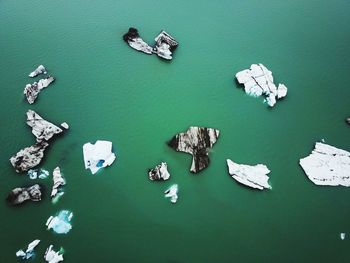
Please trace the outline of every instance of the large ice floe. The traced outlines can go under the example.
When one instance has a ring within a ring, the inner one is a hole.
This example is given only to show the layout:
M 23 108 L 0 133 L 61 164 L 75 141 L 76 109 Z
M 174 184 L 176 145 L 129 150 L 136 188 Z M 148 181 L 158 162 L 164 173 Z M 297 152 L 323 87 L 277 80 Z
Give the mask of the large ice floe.
M 240 183 L 247 186 L 261 190 L 266 189 L 271 189 L 271 187 L 268 183 L 268 181 L 269 177 L 266 175 L 270 173 L 270 170 L 266 166 L 262 164 L 258 164 L 253 166 L 250 165 L 238 164 L 229 159 L 227 159 L 227 163 L 229 171 L 229 173 L 232 177 L 234 179 Z
M 316 142 L 315 147 L 311 154 L 304 158 L 300 159 L 299 163 L 307 176 L 313 183 L 317 185 L 339 186 L 343 186 L 350 187 L 350 152 L 319 142 Z
M 51 229 L 58 234 L 65 234 L 69 232 L 72 228 L 72 226 L 70 222 L 73 216 L 73 213 L 67 210 L 62 210 L 55 216 L 50 216 L 47 221 L 46 224 L 48 230 Z
M 173 184 L 172 186 L 167 189 L 164 193 L 166 198 L 170 198 L 170 200 L 172 203 L 176 203 L 178 198 L 178 194 L 177 196 L 178 190 L 178 186 L 177 184 Z
M 60 262 L 64 260 L 63 257 L 63 249 L 60 249 L 62 250 L 56 252 L 56 251 L 53 250 L 53 245 L 50 245 L 47 249 L 45 253 L 44 258 L 47 262 L 52 263 L 56 263 Z
M 167 180 L 170 178 L 170 174 L 167 169 L 167 163 L 165 162 L 161 162 L 161 164 L 157 165 L 155 168 L 151 169 L 149 169 L 149 179 L 152 180 L 158 180 L 156 181 L 163 180 Z
M 201 127 L 191 127 L 184 133 L 180 133 L 175 135 L 167 144 L 172 148 L 177 151 L 185 152 L 191 154 L 193 157 L 191 166 L 190 171 L 196 173 L 206 168 L 209 164 L 209 158 L 208 154 L 210 150 L 216 142 L 219 136 L 219 130 L 211 128 Z
M 37 98 L 39 94 L 44 88 L 48 87 L 51 83 L 55 81 L 54 77 L 50 76 L 46 77 L 48 78 L 41 79 L 37 82 L 35 82 L 32 84 L 27 84 L 24 89 L 24 92 L 23 92 L 26 97 L 29 104 L 33 104 Z
M 59 134 L 63 132 L 62 129 L 55 125 L 45 120 L 38 114 L 34 111 L 32 110 L 28 110 L 26 114 L 27 114 L 27 125 L 31 127 L 32 127 L 32 132 L 35 137 L 36 137 L 38 142 L 45 140 L 46 141 L 50 140 L 53 136 Z
M 84 159 L 85 169 L 90 169 L 92 173 L 93 174 L 94 174 L 99 170 L 104 167 L 109 166 L 113 163 L 116 158 L 115 154 L 112 151 L 112 142 L 108 141 L 101 140 L 97 140 L 95 144 L 87 143 L 83 145 L 83 153 Z
M 28 76 L 32 78 L 43 73 L 43 74 L 47 74 L 45 67 L 43 65 L 39 65 L 33 72 L 31 72 Z
M 169 34 L 163 30 L 160 33 L 155 39 L 155 47 L 153 48 L 144 41 L 140 36 L 137 29 L 131 27 L 127 33 L 123 35 L 124 42 L 127 42 L 130 47 L 136 50 L 143 52 L 147 54 L 151 54 L 155 53 L 160 57 L 167 60 L 172 60 L 172 54 L 178 45 L 178 42 Z
M 277 88 L 275 84 L 274 85 L 273 79 L 272 72 L 267 69 L 263 64 L 252 64 L 250 68 L 239 72 L 236 75 L 237 80 L 240 84 L 244 84 L 245 90 L 246 93 L 252 96 L 257 97 L 264 95 L 267 103 L 270 107 L 274 106 L 276 102 L 276 98 L 281 99 L 287 95 L 287 87 L 283 84 L 279 84 Z
M 53 198 L 53 203 L 56 203 L 60 197 L 64 194 L 62 187 L 63 186 L 67 183 L 66 182 L 62 175 L 59 167 L 56 167 L 53 172 L 53 184 L 51 194 L 51 198 Z
M 29 200 L 37 202 L 37 201 L 41 201 L 42 194 L 40 184 L 36 184 L 29 187 L 19 187 L 12 190 L 8 195 L 6 199 L 9 204 L 14 205 L 18 205 L 23 203 L 24 202 Z
M 32 168 L 38 165 L 41 161 L 44 156 L 44 151 L 49 145 L 48 141 L 53 137 L 63 132 L 60 128 L 53 124 L 45 120 L 39 115 L 35 111 L 29 110 L 27 112 L 27 124 L 32 128 L 32 132 L 38 142 L 31 146 L 25 148 L 21 150 L 15 155 L 10 158 L 11 163 L 17 172 L 22 172 L 27 171 Z
M 28 259 L 34 256 L 35 255 L 34 250 L 34 249 L 40 242 L 41 241 L 37 239 L 28 244 L 26 251 L 20 250 L 17 251 L 16 254 L 17 257 L 21 257 L 24 260 Z

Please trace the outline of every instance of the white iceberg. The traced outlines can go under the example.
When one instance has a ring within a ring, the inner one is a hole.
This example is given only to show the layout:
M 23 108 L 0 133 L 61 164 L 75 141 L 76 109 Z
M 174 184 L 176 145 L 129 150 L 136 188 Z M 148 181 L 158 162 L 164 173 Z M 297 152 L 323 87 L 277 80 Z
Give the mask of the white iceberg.
M 72 226 L 70 222 L 73 216 L 73 213 L 67 210 L 63 210 L 59 212 L 57 216 L 54 217 L 52 216 L 49 217 L 46 223 L 47 229 L 53 229 L 53 231 L 59 234 L 65 234 L 69 232 L 72 228 Z
M 83 145 L 83 152 L 85 167 L 85 169 L 90 169 L 92 173 L 93 174 L 94 174 L 99 170 L 104 167 L 109 166 L 113 163 L 116 158 L 115 154 L 112 151 L 112 142 L 108 141 L 101 140 L 97 140 L 95 144 L 87 143 Z
M 16 254 L 17 257 L 21 257 L 23 259 L 27 259 L 31 258 L 34 254 L 34 249 L 40 242 L 41 241 L 37 239 L 28 244 L 28 246 L 25 252 L 22 250 L 17 251 Z
M 63 257 L 63 253 L 61 248 L 61 250 L 57 252 L 52 249 L 53 245 L 50 245 L 47 249 L 45 253 L 44 258 L 47 262 L 52 263 L 56 263 L 60 262 L 64 260 Z
M 258 164 L 254 166 L 246 165 L 242 164 L 238 164 L 229 159 L 227 159 L 227 164 L 229 169 L 229 173 L 232 177 L 234 179 L 240 183 L 250 187 L 255 188 L 261 190 L 265 189 L 263 188 L 271 189 L 271 187 L 268 183 L 268 181 L 269 177 L 266 175 L 270 173 L 270 170 L 266 166 L 262 164 Z
M 39 65 L 33 72 L 31 72 L 28 76 L 33 78 L 34 77 L 38 75 L 43 73 L 46 74 L 47 74 L 45 67 L 43 65 Z
M 319 142 L 316 142 L 315 148 L 310 155 L 304 158 L 300 159 L 299 163 L 308 177 L 314 184 L 319 185 L 339 186 L 343 186 L 350 187 L 350 152 Z
M 265 100 L 270 107 L 274 106 L 276 102 L 276 98 L 281 99 L 287 95 L 287 87 L 283 84 L 279 84 L 277 88 L 273 81 L 272 72 L 267 69 L 263 64 L 252 64 L 250 68 L 239 72 L 236 75 L 237 80 L 240 84 L 244 84 L 246 94 L 256 97 L 263 95 L 266 96 Z
M 59 167 L 56 167 L 53 172 L 53 180 L 54 184 L 53 185 L 51 195 L 52 198 L 55 198 L 54 200 L 55 202 L 53 203 L 57 202 L 59 197 L 63 195 L 64 193 L 61 188 L 62 185 L 63 187 L 66 183 L 65 179 L 63 178 L 61 174 L 60 169 Z M 58 197 L 56 198 L 54 197 Z
M 166 198 L 170 197 L 170 201 L 173 203 L 176 203 L 178 198 L 178 194 L 177 196 L 178 190 L 178 185 L 176 184 L 174 184 L 164 192 Z

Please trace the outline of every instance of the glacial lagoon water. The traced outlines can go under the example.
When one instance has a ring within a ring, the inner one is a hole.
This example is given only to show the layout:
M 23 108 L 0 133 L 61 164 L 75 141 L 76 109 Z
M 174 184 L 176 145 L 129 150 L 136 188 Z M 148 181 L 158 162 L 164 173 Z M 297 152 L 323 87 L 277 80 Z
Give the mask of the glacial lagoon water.
M 350 262 L 350 239 L 341 240 L 340 233 L 350 233 L 349 189 L 342 187 L 318 187 L 308 181 L 297 161 L 311 152 L 315 142 L 325 138 L 326 143 L 350 151 L 350 126 L 343 121 L 349 115 L 350 79 L 350 3 L 346 1 L 227 1 L 151 1 L 108 0 L 104 1 L 2 0 L 0 4 L 0 47 L 1 111 L 0 192 L 3 201 L 12 188 L 33 183 L 27 176 L 17 174 L 7 160 L 20 149 L 33 143 L 34 137 L 25 123 L 25 114 L 28 109 L 34 109 L 44 118 L 56 124 L 66 121 L 71 129 L 52 143 L 40 168 L 52 171 L 58 165 L 67 181 L 64 196 L 54 205 L 50 200 L 51 178 L 39 181 L 46 186 L 45 197 L 41 203 L 30 203 L 14 208 L 0 201 L 0 263 L 18 262 L 14 253 L 35 239 L 41 239 L 33 262 L 44 262 L 43 255 L 49 245 L 65 249 L 64 262 L 164 262 L 172 263 L 237 262 Z M 210 155 L 210 167 L 197 175 L 190 174 L 191 156 L 173 151 L 164 143 L 175 134 L 186 130 L 190 125 L 205 126 L 219 129 L 221 134 Z M 260 61 L 271 70 L 277 83 L 285 83 L 290 93 L 271 110 L 261 99 L 247 96 L 234 80 L 235 73 Z M 137 27 L 144 40 L 150 43 L 162 28 L 173 35 L 180 43 L 171 62 L 133 51 L 121 39 L 129 26 Z M 264 163 L 271 169 L 270 178 L 271 190 L 261 192 L 242 187 L 227 174 L 226 158 L 239 163 L 251 164 Z M 117 158 L 113 165 L 94 175 L 84 169 L 82 145 L 99 139 L 112 141 Z M 40 64 L 44 64 L 57 81 L 41 93 L 35 104 L 29 105 L 23 98 L 24 85 L 32 81 L 26 76 Z M 73 229 L 66 235 L 58 235 L 45 229 L 46 219 L 61 210 L 74 211 Z M 147 171 L 162 161 L 167 161 L 171 177 L 168 182 L 149 182 Z M 175 205 L 164 197 L 164 191 L 174 183 L 179 184 L 179 199 Z

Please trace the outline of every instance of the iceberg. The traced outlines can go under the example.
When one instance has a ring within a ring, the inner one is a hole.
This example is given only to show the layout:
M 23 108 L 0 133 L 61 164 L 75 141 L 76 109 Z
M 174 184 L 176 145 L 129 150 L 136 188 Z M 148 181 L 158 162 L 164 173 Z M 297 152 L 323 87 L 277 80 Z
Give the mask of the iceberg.
M 28 76 L 32 78 L 38 76 L 36 75 L 43 74 L 41 73 L 47 74 L 45 67 L 43 65 L 39 65 L 35 70 L 28 75 Z
M 177 196 L 178 190 L 178 185 L 176 184 L 174 184 L 164 192 L 166 198 L 170 198 L 170 200 L 172 203 L 176 203 L 178 198 L 178 194 Z
M 61 250 L 57 252 L 52 249 L 53 245 L 50 245 L 47 249 L 45 253 L 44 258 L 47 262 L 52 263 L 56 263 L 60 262 L 64 260 L 63 257 L 63 251 L 62 247 Z
M 46 77 L 48 78 L 41 79 L 37 82 L 35 82 L 32 84 L 27 84 L 24 89 L 24 92 L 23 92 L 26 97 L 29 104 L 33 104 L 37 98 L 39 94 L 44 88 L 48 87 L 51 83 L 55 81 L 54 77 L 50 76 Z
M 161 164 L 157 165 L 155 168 L 151 169 L 149 169 L 149 179 L 152 180 L 168 180 L 170 177 L 170 175 L 167 169 L 167 163 L 165 162 L 161 162 Z
M 191 154 L 193 156 L 192 160 L 192 164 L 190 170 L 191 172 L 196 173 L 208 167 L 209 163 L 209 159 L 208 155 L 210 150 L 216 142 L 219 136 L 219 130 L 211 128 L 201 127 L 191 127 L 184 133 L 180 133 L 175 135 L 167 144 L 175 150 Z
M 260 96 L 265 95 L 265 100 L 270 107 L 274 106 L 276 102 L 276 98 L 281 99 L 287 95 L 287 87 L 283 84 L 279 84 L 277 88 L 275 84 L 274 85 L 273 79 L 272 72 L 267 69 L 263 64 L 252 64 L 250 68 L 239 72 L 235 75 L 239 84 L 244 84 L 245 92 L 249 95 L 256 97 Z
M 28 259 L 35 255 L 34 250 L 34 249 L 40 242 L 41 241 L 37 239 L 28 244 L 27 248 L 25 252 L 22 250 L 17 251 L 16 254 L 17 257 L 21 257 L 24 261 L 24 259 Z
M 8 195 L 6 199 L 10 205 L 17 205 L 21 204 L 26 201 L 29 200 L 37 202 L 37 201 L 41 201 L 41 195 L 42 197 L 41 189 L 40 185 L 36 184 L 32 186 L 20 188 L 20 187 L 13 189 Z
M 172 58 L 172 54 L 177 47 L 178 45 L 178 43 L 173 37 L 163 30 L 162 30 L 159 35 L 155 38 L 156 43 L 155 52 L 158 56 L 162 58 L 167 60 L 171 60 Z
M 65 185 L 66 183 L 65 179 L 62 176 L 59 167 L 56 167 L 53 172 L 53 181 L 54 183 L 52 187 L 51 197 L 54 198 L 54 203 L 57 202 L 59 197 L 61 197 L 64 193 L 61 187 Z M 56 196 L 57 198 L 55 198 Z
M 227 164 L 229 169 L 229 173 L 232 177 L 234 179 L 240 183 L 247 186 L 261 190 L 266 189 L 271 189 L 271 187 L 268 183 L 268 181 L 269 177 L 266 175 L 270 173 L 270 170 L 266 166 L 262 164 L 258 164 L 253 166 L 250 165 L 238 164 L 229 159 L 227 159 Z
M 147 54 L 152 54 L 153 52 L 153 48 L 146 43 L 140 36 L 137 29 L 131 27 L 127 33 L 123 35 L 123 38 L 125 42 L 127 42 L 130 47 L 138 51 L 140 51 Z
M 27 125 L 31 127 L 33 135 L 36 137 L 38 142 L 45 140 L 46 141 L 50 140 L 53 136 L 59 134 L 63 132 L 60 128 L 53 124 L 45 120 L 38 114 L 34 111 L 32 110 L 28 110 L 27 113 Z
M 29 177 L 29 178 L 33 180 L 38 178 L 41 179 L 46 179 L 49 175 L 49 171 L 42 169 L 30 169 L 27 173 Z
M 43 141 L 42 142 L 38 142 L 31 146 L 20 150 L 18 153 L 10 158 L 10 161 L 12 165 L 18 173 L 26 171 L 40 164 L 41 161 L 44 156 L 44 152 L 45 150 L 49 145 L 47 142 Z
M 84 159 L 85 169 L 90 169 L 92 173 L 93 174 L 94 174 L 99 170 L 104 167 L 109 166 L 113 163 L 116 158 L 115 154 L 112 151 L 112 142 L 108 141 L 101 140 L 97 140 L 95 144 L 87 143 L 83 145 L 83 153 Z
M 300 159 L 299 163 L 307 176 L 314 184 L 319 185 L 337 186 L 341 186 L 350 187 L 350 152 L 346 151 L 324 143 L 316 142 L 315 147 L 311 154 L 304 158 Z
M 73 216 L 73 213 L 67 210 L 62 210 L 55 216 L 50 216 L 47 221 L 46 224 L 48 230 L 51 229 L 58 234 L 65 234 L 69 232 L 72 228 L 72 226 L 70 222 Z

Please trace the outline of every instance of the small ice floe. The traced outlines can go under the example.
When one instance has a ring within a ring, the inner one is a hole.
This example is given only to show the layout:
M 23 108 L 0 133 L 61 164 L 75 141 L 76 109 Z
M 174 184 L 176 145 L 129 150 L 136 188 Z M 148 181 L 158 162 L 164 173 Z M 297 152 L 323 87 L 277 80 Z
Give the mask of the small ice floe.
M 41 179 L 46 179 L 49 175 L 49 171 L 42 169 L 32 169 L 27 172 L 27 173 L 29 177 L 29 178 L 33 180 L 38 178 Z
M 60 126 L 67 130 L 69 129 L 69 125 L 65 122 L 64 122 L 60 124 Z
M 152 180 L 158 180 L 156 181 L 163 180 L 167 180 L 170 178 L 170 174 L 167 169 L 167 163 L 165 162 L 161 162 L 161 164 L 157 165 L 155 168 L 151 169 L 149 169 L 149 179 Z
M 43 74 L 47 74 L 45 67 L 43 65 L 39 65 L 35 70 L 28 75 L 28 76 L 33 78 L 34 77 L 35 77 L 40 74 L 45 73 Z
M 46 224 L 48 230 L 51 229 L 58 234 L 65 234 L 69 232 L 72 228 L 72 226 L 70 222 L 73 216 L 73 213 L 67 210 L 62 210 L 55 216 L 50 216 L 47 221 Z
M 94 174 L 99 170 L 104 167 L 109 166 L 113 163 L 116 158 L 115 154 L 112 151 L 112 142 L 108 141 L 101 140 L 97 140 L 95 144 L 87 143 L 83 145 L 83 153 L 84 159 L 85 169 L 90 169 L 92 173 L 93 174 Z
M 57 202 L 60 197 L 64 194 L 62 187 L 63 186 L 67 183 L 61 174 L 60 169 L 59 167 L 56 167 L 53 172 L 53 185 L 51 194 L 52 202 L 55 203 Z
M 42 194 L 40 185 L 39 184 L 35 184 L 35 185 L 28 187 L 22 187 L 24 188 L 19 187 L 12 190 L 8 195 L 6 199 L 9 204 L 14 205 L 18 205 L 23 203 L 29 200 L 36 202 L 41 201 Z
M 52 263 L 56 263 L 60 262 L 64 260 L 63 257 L 63 252 L 64 252 L 62 248 L 58 251 L 57 252 L 52 249 L 53 245 L 50 245 L 47 249 L 45 253 L 44 258 L 47 262 Z
M 350 117 L 348 117 L 347 119 L 346 117 L 346 121 L 349 125 L 350 123 Z
M 240 84 L 244 84 L 245 92 L 249 95 L 256 97 L 263 95 L 265 96 L 265 100 L 270 107 L 274 106 L 276 102 L 276 98 L 281 99 L 287 95 L 287 87 L 283 84 L 279 84 L 277 88 L 275 84 L 274 85 L 273 79 L 272 72 L 267 69 L 263 64 L 252 64 L 250 68 L 239 72 L 236 75 L 237 80 Z
M 29 104 L 33 104 L 37 98 L 39 94 L 44 88 L 48 87 L 51 83 L 55 81 L 55 78 L 49 75 L 47 76 L 49 77 L 42 79 L 41 79 L 37 82 L 32 83 L 34 84 L 27 84 L 25 87 L 23 92 L 26 97 Z
M 164 192 L 165 196 L 166 197 L 171 199 L 169 200 L 173 203 L 176 203 L 178 198 L 178 194 L 177 196 L 178 190 L 178 185 L 176 184 L 174 184 Z
M 271 187 L 268 183 L 268 181 L 269 177 L 266 175 L 270 173 L 270 170 L 266 166 L 262 164 L 258 164 L 253 166 L 250 165 L 238 164 L 229 159 L 227 159 L 227 164 L 229 169 L 229 173 L 232 177 L 234 179 L 240 183 L 250 187 L 255 188 L 260 190 L 267 189 L 271 189 Z
M 350 152 L 319 142 L 316 142 L 315 147 L 311 154 L 304 158 L 300 159 L 299 163 L 302 168 L 307 176 L 314 184 L 319 185 L 339 186 L 343 186 L 350 187 Z
M 28 259 L 35 255 L 34 250 L 34 249 L 40 242 L 41 241 L 37 239 L 33 241 L 28 245 L 28 246 L 25 252 L 22 250 L 17 251 L 16 254 L 17 257 L 21 257 L 23 259 Z
M 340 233 L 340 237 L 342 241 L 343 240 L 346 238 L 346 233 Z

